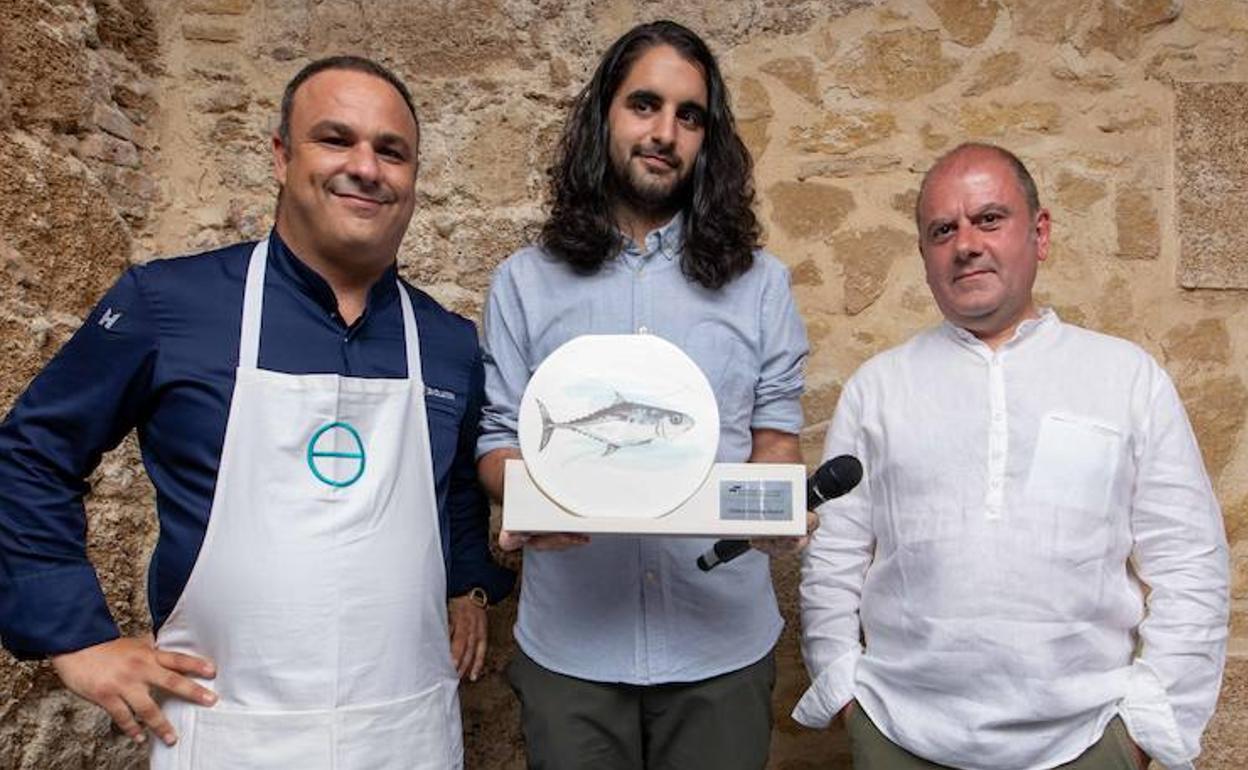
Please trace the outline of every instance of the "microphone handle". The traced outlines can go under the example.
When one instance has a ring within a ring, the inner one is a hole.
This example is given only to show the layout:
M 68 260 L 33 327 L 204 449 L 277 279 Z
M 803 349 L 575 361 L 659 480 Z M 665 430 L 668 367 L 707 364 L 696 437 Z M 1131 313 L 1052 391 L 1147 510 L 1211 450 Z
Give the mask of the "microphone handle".
M 698 557 L 697 564 L 701 570 L 708 571 L 720 564 L 733 560 L 750 549 L 749 541 L 740 539 L 724 539 L 716 542 L 710 552 Z

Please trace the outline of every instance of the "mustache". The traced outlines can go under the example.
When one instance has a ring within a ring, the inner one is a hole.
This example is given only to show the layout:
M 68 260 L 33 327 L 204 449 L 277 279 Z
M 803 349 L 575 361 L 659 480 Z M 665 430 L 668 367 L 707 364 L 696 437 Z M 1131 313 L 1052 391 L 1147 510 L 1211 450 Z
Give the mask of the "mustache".
M 674 168 L 679 168 L 681 165 L 680 159 L 676 156 L 672 147 L 660 145 L 651 145 L 644 147 L 638 146 L 633 149 L 632 156 L 647 156 L 660 158 L 666 163 Z
M 374 202 L 383 204 L 392 203 L 396 198 L 394 193 L 375 183 L 367 183 L 349 174 L 340 174 L 331 178 L 328 187 L 333 194 L 362 198 Z

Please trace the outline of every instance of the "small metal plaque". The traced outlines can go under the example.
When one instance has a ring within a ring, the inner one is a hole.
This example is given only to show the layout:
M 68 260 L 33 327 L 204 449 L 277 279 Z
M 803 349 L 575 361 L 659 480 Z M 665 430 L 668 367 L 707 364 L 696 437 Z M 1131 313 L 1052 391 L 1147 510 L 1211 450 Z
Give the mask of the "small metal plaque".
M 744 481 L 720 480 L 719 499 L 720 520 L 742 520 L 789 521 L 793 516 L 792 484 L 784 481 L 750 480 Z

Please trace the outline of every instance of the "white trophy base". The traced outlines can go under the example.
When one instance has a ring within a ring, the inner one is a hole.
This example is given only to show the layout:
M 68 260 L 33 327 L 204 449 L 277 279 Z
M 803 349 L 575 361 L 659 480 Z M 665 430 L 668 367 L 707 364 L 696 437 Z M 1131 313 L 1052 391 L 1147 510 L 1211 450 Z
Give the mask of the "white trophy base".
M 713 465 L 705 482 L 687 501 L 669 513 L 654 518 L 618 517 L 587 517 L 572 513 L 549 499 L 533 482 L 522 460 L 508 459 L 505 465 L 503 529 L 514 532 L 536 533 L 547 532 L 674 535 L 737 538 L 768 536 L 801 536 L 806 534 L 805 499 L 806 468 L 797 464 L 717 463 Z

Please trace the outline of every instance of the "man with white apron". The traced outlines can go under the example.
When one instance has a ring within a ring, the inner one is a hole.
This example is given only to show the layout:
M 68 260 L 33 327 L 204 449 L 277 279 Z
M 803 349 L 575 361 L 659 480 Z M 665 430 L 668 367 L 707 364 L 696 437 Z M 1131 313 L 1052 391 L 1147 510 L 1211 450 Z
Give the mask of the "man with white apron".
M 0 428 L 0 638 L 20 657 L 49 656 L 68 688 L 100 706 L 137 742 L 153 732 L 151 763 L 154 769 L 440 770 L 463 766 L 457 679 L 480 673 L 485 650 L 485 604 L 508 593 L 512 577 L 488 560 L 488 512 L 473 473 L 473 448 L 483 375 L 474 326 L 398 280 L 396 253 L 413 211 L 418 129 L 409 94 L 392 74 L 367 59 L 337 57 L 308 64 L 288 85 L 273 149 L 280 191 L 275 229 L 263 242 L 136 268 L 126 274 L 1 424 Z M 156 490 L 162 529 L 148 580 L 156 639 L 119 638 L 83 548 L 81 495 L 40 493 L 40 482 L 66 466 L 82 479 L 133 426 Z
M 292 375 L 257 368 L 267 242 L 260 242 L 252 253 L 245 290 L 239 365 L 210 520 L 196 565 L 178 603 L 157 636 L 158 648 L 214 659 L 218 672 L 212 685 L 220 700 L 209 710 L 183 700 L 169 700 L 164 711 L 182 739 L 170 747 L 153 743 L 152 770 L 202 770 L 236 768 L 451 768 L 462 763 L 456 674 L 446 646 L 445 578 L 438 532 L 417 332 L 407 291 L 399 290 L 409 376 L 404 379 L 361 379 L 330 374 Z

